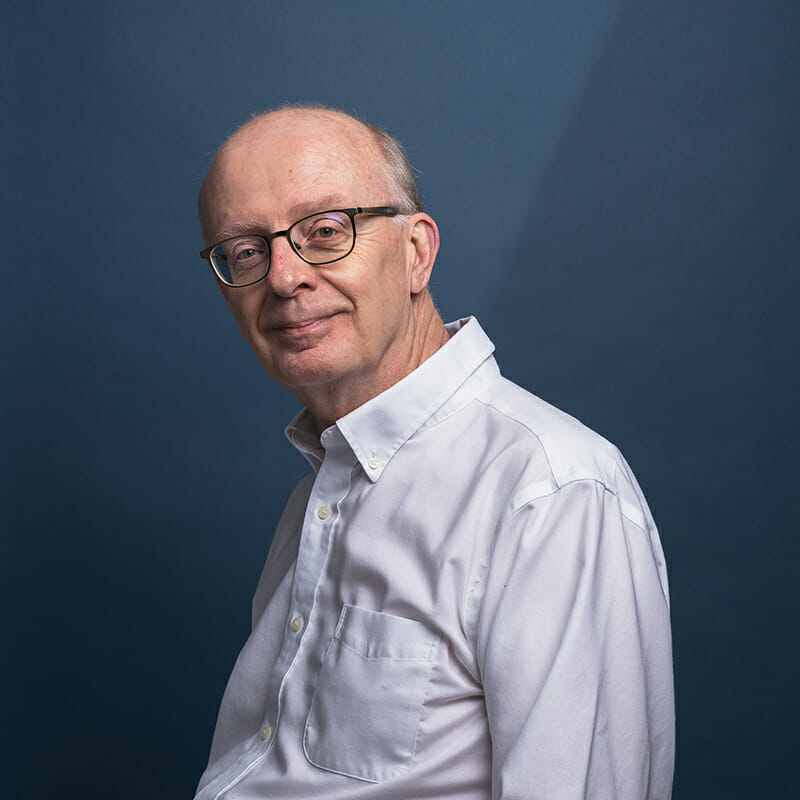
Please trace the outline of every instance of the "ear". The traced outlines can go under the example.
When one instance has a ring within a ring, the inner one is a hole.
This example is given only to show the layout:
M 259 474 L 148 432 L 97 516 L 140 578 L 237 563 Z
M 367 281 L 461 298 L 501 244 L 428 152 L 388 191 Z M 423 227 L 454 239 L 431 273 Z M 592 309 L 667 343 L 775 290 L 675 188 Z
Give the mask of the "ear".
M 236 312 L 236 310 L 231 300 L 231 297 L 229 291 L 229 287 L 226 287 L 219 278 L 215 276 L 217 284 L 234 318 L 237 322 L 240 336 L 247 341 L 248 338 L 239 320 L 239 316 Z
M 420 293 L 427 287 L 435 260 L 439 249 L 439 233 L 437 223 L 427 214 L 420 212 L 410 217 L 408 232 L 408 238 L 411 259 L 410 284 L 411 293 L 415 295 Z

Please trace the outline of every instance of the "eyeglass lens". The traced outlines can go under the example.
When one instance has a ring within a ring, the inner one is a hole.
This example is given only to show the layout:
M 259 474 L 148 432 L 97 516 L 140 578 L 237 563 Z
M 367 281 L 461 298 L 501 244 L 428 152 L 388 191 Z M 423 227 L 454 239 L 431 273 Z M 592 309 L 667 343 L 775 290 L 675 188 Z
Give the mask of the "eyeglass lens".
M 335 261 L 349 254 L 354 244 L 354 229 L 352 218 L 346 213 L 335 211 L 321 213 L 302 219 L 291 226 L 286 233 L 294 250 L 307 262 L 313 264 L 323 264 Z M 250 235 L 230 238 L 216 246 L 211 252 L 211 259 L 221 278 L 230 285 L 244 285 L 258 281 L 267 273 L 269 266 L 269 246 L 265 237 Z

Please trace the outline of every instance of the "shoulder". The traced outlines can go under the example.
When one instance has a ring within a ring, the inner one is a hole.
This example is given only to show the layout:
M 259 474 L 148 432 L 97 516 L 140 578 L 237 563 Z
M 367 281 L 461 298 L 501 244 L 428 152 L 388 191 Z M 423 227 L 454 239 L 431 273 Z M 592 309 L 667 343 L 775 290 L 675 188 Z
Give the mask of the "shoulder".
M 546 465 L 545 475 L 539 469 L 536 481 L 519 486 L 511 511 L 538 497 L 556 492 L 573 483 L 590 481 L 600 485 L 603 489 L 628 501 L 635 507 L 641 507 L 640 492 L 631 471 L 617 447 L 573 417 L 505 378 L 500 377 L 483 390 L 475 399 L 495 421 L 495 428 L 502 438 L 508 437 L 508 446 L 525 449 L 538 455 L 537 462 Z M 642 514 L 633 512 L 634 520 L 644 527 L 648 527 Z
M 613 486 L 616 464 L 621 457 L 616 447 L 599 434 L 593 431 L 573 417 L 504 378 L 499 378 L 477 397 L 478 401 L 488 408 L 489 413 L 500 417 L 505 424 L 514 429 L 516 436 L 529 440 L 529 446 L 541 449 L 548 462 L 556 487 L 578 480 L 588 479 L 596 480 L 609 487 Z

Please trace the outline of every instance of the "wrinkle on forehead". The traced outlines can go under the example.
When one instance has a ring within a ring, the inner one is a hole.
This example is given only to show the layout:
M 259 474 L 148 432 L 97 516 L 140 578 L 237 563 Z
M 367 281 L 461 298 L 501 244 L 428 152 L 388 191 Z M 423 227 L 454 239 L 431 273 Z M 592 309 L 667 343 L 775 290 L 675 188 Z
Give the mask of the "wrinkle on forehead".
M 323 191 L 331 160 L 338 158 L 351 167 L 351 178 L 369 184 L 377 184 L 376 193 L 384 195 L 378 202 L 389 202 L 392 184 L 387 164 L 372 133 L 366 125 L 342 113 L 321 109 L 285 109 L 267 113 L 255 118 L 241 127 L 221 146 L 214 159 L 201 189 L 199 207 L 202 232 L 207 244 L 213 235 L 211 220 L 215 215 L 214 210 L 225 206 L 226 186 L 239 180 L 252 180 L 250 167 L 262 153 L 266 156 L 282 148 L 297 154 L 297 162 L 287 156 L 286 167 L 288 180 L 297 182 L 297 191 L 312 198 L 320 185 Z M 374 201 L 355 197 L 351 202 L 365 203 Z

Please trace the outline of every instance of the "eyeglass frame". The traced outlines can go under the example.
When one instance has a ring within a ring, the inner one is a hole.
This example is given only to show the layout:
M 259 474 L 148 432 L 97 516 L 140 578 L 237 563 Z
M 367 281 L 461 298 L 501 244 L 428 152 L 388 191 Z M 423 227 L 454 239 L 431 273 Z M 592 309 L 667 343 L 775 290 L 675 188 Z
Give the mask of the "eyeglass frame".
M 305 216 L 291 224 L 287 229 L 268 234 L 260 233 L 244 233 L 224 239 L 201 251 L 200 256 L 209 263 L 215 275 L 227 286 L 231 288 L 243 288 L 253 285 L 266 278 L 271 267 L 271 243 L 274 238 L 285 236 L 291 248 L 304 262 L 314 266 L 321 266 L 336 262 L 349 256 L 354 251 L 357 235 L 357 231 L 354 219 L 356 215 L 365 214 L 389 217 L 399 216 L 403 213 L 397 206 L 377 206 L 375 207 L 354 207 L 342 209 L 332 209 L 313 213 Z M 308 260 L 297 248 L 289 235 L 290 231 L 296 226 L 308 219 L 318 216 L 333 213 L 344 213 L 350 218 L 352 233 L 352 240 L 350 248 L 346 253 L 329 260 L 321 262 L 313 262 Z M 248 236 L 253 236 L 264 240 L 267 248 L 267 266 L 264 274 L 257 279 L 243 284 L 232 284 L 221 275 L 212 260 L 212 252 L 218 247 L 230 241 Z

